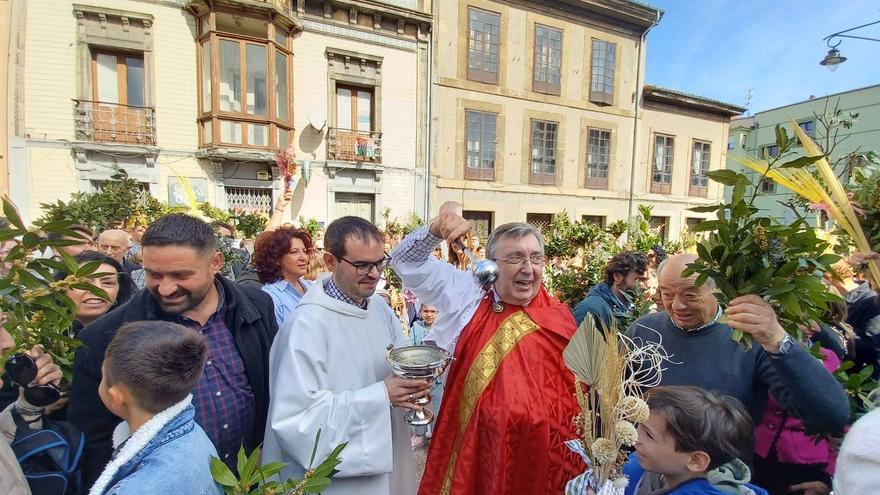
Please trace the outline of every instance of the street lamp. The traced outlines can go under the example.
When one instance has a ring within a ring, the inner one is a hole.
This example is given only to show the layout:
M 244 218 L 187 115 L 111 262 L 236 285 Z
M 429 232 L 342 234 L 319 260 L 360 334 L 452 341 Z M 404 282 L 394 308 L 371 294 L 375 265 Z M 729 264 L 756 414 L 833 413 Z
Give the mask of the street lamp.
M 849 35 L 845 34 L 871 25 L 880 24 L 880 20 L 859 26 L 834 33 L 824 38 L 823 39 L 830 49 L 826 55 L 819 63 L 830 71 L 836 71 L 839 65 L 847 60 L 836 47 L 841 44 L 842 40 L 837 40 L 835 44 L 831 42 L 836 38 L 846 38 L 867 40 L 880 42 L 880 39 Z

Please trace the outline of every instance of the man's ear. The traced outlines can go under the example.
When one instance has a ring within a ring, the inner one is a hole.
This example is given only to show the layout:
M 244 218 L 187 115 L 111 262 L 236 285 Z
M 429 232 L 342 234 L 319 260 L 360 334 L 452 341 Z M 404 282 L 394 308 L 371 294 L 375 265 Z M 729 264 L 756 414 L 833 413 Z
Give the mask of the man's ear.
M 625 279 L 626 275 L 618 272 L 619 273 L 614 273 L 612 274 L 613 278 L 613 284 L 615 285 L 619 285 Z
M 688 471 L 692 473 L 703 473 L 707 471 L 711 461 L 711 457 L 705 451 L 697 451 L 690 453 L 687 466 Z
M 214 254 L 211 260 L 211 268 L 212 274 L 216 274 L 220 272 L 223 266 L 224 262 L 224 258 L 222 253 L 218 249 Z
M 335 256 L 331 253 L 325 250 L 323 254 L 323 259 L 325 265 L 330 272 L 334 271 L 338 262 Z

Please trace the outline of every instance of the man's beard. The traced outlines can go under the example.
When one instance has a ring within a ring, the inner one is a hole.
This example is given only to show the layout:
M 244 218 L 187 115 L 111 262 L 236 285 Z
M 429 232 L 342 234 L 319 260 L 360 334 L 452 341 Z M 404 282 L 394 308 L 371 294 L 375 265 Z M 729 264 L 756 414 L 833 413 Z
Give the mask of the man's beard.
M 210 285 L 204 290 L 197 294 L 180 288 L 168 298 L 172 299 L 176 299 L 180 296 L 185 296 L 180 298 L 180 302 L 176 302 L 172 304 L 166 304 L 163 297 L 158 294 L 156 290 L 150 288 L 149 291 L 164 312 L 170 315 L 179 315 L 191 310 L 198 306 L 205 299 L 210 289 Z

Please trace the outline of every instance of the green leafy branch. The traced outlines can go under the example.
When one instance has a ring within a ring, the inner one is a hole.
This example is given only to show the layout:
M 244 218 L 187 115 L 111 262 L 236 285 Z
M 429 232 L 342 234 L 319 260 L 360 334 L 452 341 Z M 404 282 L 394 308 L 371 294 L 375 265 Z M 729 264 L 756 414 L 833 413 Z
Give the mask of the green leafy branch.
M 308 493 L 321 493 L 330 485 L 334 475 L 338 473 L 337 466 L 342 462 L 339 456 L 348 443 L 339 444 L 321 464 L 313 468 L 321 433 L 320 428 L 317 433 L 310 462 L 302 480 L 290 480 L 282 481 L 270 479 L 279 475 L 288 464 L 281 462 L 274 462 L 259 466 L 261 455 L 261 448 L 255 448 L 248 456 L 242 446 L 238 452 L 236 467 L 239 473 L 237 477 L 226 464 L 217 457 L 211 457 L 211 472 L 214 480 L 222 486 L 226 495 L 300 495 Z
M 794 168 L 806 167 L 822 157 L 804 157 L 782 162 L 787 150 L 794 144 L 783 128 L 777 126 L 776 133 L 780 154 L 754 185 L 744 174 L 728 170 L 709 171 L 709 178 L 733 189 L 730 201 L 712 206 L 693 208 L 692 212 L 716 212 L 716 219 L 703 222 L 694 227 L 693 232 L 709 232 L 708 236 L 696 245 L 699 260 L 688 265 L 682 276 L 697 274 L 696 285 L 700 286 L 712 279 L 716 284 L 719 303 L 724 306 L 737 297 L 752 294 L 760 296 L 772 306 L 782 327 L 795 338 L 799 336 L 799 325 L 821 320 L 829 302 L 841 300 L 821 282 L 821 273 L 832 271 L 831 266 L 841 258 L 834 254 L 826 254 L 829 246 L 807 223 L 799 219 L 789 225 L 776 225 L 769 218 L 761 216 L 754 203 L 759 194 L 761 185 L 771 167 Z M 751 346 L 751 337 L 735 330 L 732 338 L 746 347 Z M 747 202 L 745 195 L 750 184 L 755 189 Z

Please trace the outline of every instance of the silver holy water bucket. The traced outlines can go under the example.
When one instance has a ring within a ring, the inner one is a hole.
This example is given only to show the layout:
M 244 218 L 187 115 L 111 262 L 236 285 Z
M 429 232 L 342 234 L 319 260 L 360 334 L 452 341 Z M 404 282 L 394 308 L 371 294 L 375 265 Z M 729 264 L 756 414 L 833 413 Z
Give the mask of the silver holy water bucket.
M 434 380 L 444 372 L 453 359 L 452 355 L 446 350 L 436 346 L 424 345 L 414 345 L 390 349 L 386 358 L 396 376 L 406 379 L 425 379 Z M 434 422 L 435 415 L 427 406 L 431 401 L 430 393 L 412 402 L 422 407 L 420 411 L 410 410 L 405 414 L 405 419 L 408 424 L 415 426 L 423 426 Z

